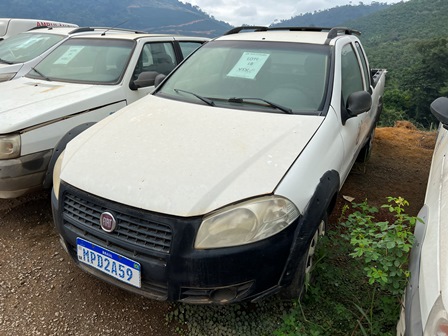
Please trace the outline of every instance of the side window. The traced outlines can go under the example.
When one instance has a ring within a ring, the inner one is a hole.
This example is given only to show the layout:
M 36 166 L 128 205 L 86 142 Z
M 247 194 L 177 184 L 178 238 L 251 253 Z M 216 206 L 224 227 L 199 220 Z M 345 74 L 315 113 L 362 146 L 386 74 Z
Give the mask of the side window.
M 179 45 L 182 53 L 183 58 L 185 58 L 191 53 L 202 45 L 202 42 L 195 42 L 179 41 Z
M 359 43 L 357 41 L 355 44 L 360 58 L 363 70 L 364 76 L 365 86 L 368 90 L 370 87 L 370 71 L 366 60 L 365 55 Z
M 168 75 L 174 68 L 177 65 L 173 45 L 169 42 L 158 42 L 154 43 L 148 43 L 144 45 L 135 69 L 134 72 L 134 79 L 136 79 L 141 72 L 148 71 L 154 71 L 163 74 Z
M 342 66 L 341 70 L 342 76 L 342 94 L 344 105 L 346 105 L 348 96 L 352 93 L 358 91 L 364 90 L 363 80 L 357 57 L 351 44 L 348 44 L 343 47 L 342 52 L 341 62 Z

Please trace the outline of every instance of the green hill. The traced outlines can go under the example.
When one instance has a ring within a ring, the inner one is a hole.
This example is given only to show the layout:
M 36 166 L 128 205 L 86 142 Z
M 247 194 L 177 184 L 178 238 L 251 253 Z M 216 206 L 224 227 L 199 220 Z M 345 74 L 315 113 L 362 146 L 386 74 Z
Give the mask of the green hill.
M 385 114 L 382 121 L 390 124 L 395 119 L 402 117 L 410 120 L 423 127 L 429 127 L 436 122 L 429 111 L 429 104 L 440 95 L 448 95 L 448 0 L 408 0 L 391 6 L 385 10 L 374 13 L 360 19 L 347 21 L 344 25 L 360 30 L 362 34 L 361 39 L 368 55 L 372 67 L 388 68 L 388 79 L 385 98 Z
M 157 33 L 173 33 L 177 34 L 216 37 L 232 28 L 229 24 L 215 19 L 202 11 L 196 6 L 182 3 L 176 0 L 78 0 L 74 1 L 58 0 L 0 0 L 0 17 L 35 18 L 41 19 L 63 21 L 75 23 L 81 26 L 99 26 L 110 27 L 115 26 Z
M 340 26 L 347 21 L 364 17 L 368 15 L 385 9 L 390 6 L 386 3 L 373 2 L 371 5 L 365 5 L 361 3 L 358 5 L 350 5 L 338 6 L 333 8 L 312 13 L 305 13 L 286 20 L 281 20 L 280 22 L 272 24 L 271 27 L 304 26 L 329 27 Z

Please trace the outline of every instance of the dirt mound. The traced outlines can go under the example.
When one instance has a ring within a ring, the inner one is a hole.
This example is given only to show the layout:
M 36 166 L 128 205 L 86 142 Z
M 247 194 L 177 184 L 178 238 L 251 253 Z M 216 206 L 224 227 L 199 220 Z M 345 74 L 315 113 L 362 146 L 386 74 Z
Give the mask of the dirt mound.
M 355 164 L 346 182 L 341 191 L 337 207 L 333 213 L 333 216 L 339 215 L 342 205 L 348 202 L 342 199 L 342 195 L 353 197 L 355 202 L 361 202 L 367 199 L 370 204 L 378 206 L 385 203 L 388 196 L 403 196 L 410 204 L 408 214 L 416 216 L 423 204 L 435 140 L 437 133 L 420 131 L 411 123 L 404 121 L 396 123 L 395 127 L 377 128 L 375 132 L 374 144 L 371 159 L 365 164 Z

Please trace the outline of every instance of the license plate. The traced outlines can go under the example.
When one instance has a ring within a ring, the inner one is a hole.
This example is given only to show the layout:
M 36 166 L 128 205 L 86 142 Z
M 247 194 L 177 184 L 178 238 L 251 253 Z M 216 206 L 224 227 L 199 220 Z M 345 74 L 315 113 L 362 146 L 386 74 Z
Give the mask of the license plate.
M 139 263 L 134 261 L 114 252 L 97 245 L 78 237 L 77 240 L 77 256 L 79 261 L 95 268 L 119 280 L 136 287 L 141 288 L 141 267 Z

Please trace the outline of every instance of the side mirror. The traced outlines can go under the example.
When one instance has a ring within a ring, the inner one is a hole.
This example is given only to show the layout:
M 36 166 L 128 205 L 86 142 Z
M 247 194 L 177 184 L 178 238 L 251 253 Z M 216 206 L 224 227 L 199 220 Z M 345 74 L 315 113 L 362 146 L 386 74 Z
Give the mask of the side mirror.
M 130 87 L 132 90 L 136 90 L 139 88 L 146 87 L 154 85 L 155 79 L 159 73 L 154 71 L 144 71 L 146 72 L 141 72 L 138 76 L 138 78 L 132 82 L 131 83 Z
M 448 98 L 444 97 L 439 97 L 431 103 L 430 108 L 430 109 L 432 113 L 438 120 L 440 122 L 443 124 L 444 128 L 448 129 Z
M 155 87 L 157 88 L 160 84 L 166 77 L 166 75 L 164 74 L 158 74 L 155 79 L 154 84 Z
M 370 93 L 369 93 L 365 91 L 358 91 L 351 94 L 350 94 L 347 100 L 347 103 L 346 108 L 349 113 L 350 117 L 353 117 L 368 111 L 370 110 L 372 103 L 372 99 Z

